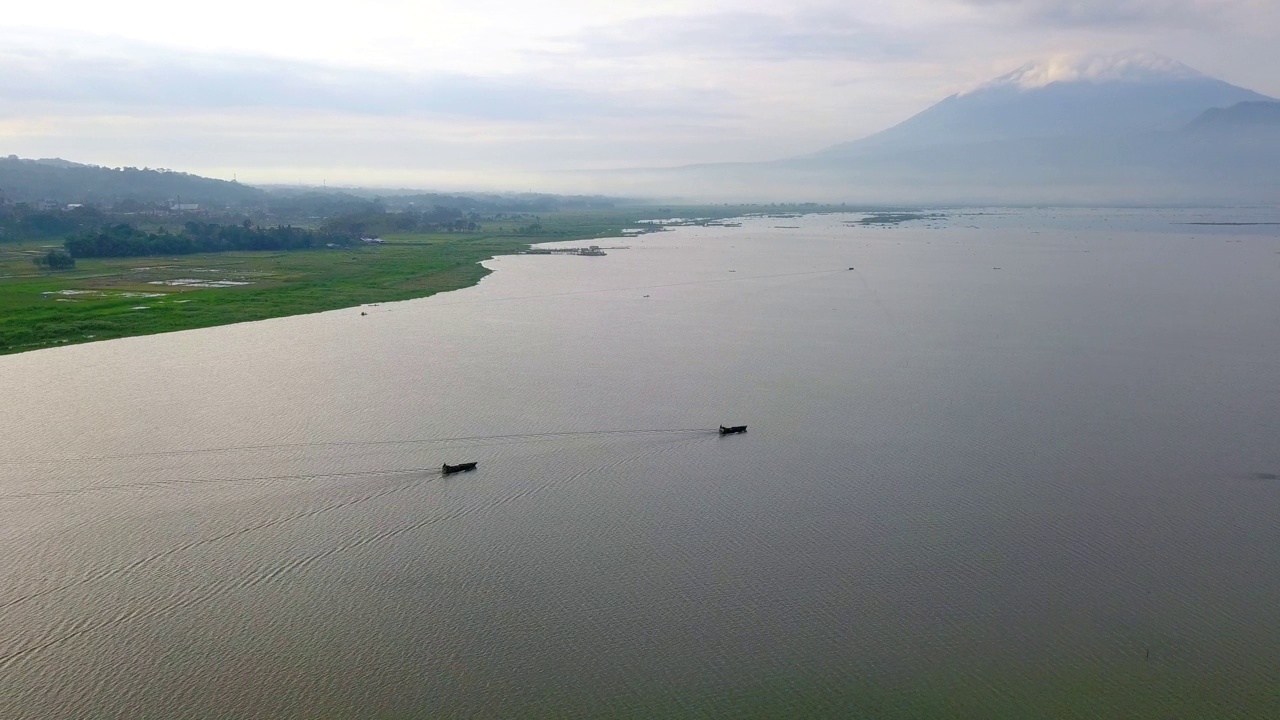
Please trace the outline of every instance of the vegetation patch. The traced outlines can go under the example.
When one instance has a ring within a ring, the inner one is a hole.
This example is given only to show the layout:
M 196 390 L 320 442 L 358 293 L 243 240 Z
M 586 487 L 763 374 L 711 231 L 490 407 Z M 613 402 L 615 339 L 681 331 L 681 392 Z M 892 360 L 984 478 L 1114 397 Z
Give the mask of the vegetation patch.
M 892 212 L 871 214 L 861 219 L 845 223 L 849 225 L 874 226 L 894 225 L 906 222 L 921 220 L 938 219 L 945 217 L 941 215 L 905 212 Z

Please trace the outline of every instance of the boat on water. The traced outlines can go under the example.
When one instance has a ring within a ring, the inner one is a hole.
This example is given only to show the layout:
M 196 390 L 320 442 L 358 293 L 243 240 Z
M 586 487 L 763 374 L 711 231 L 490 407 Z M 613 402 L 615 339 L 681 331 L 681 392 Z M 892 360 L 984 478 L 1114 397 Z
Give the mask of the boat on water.
M 747 425 L 735 426 L 728 426 L 728 427 L 721 425 L 719 428 L 719 434 L 722 435 L 738 434 L 745 433 L 747 429 Z
M 452 465 L 446 463 L 442 465 L 442 473 L 446 475 L 461 472 L 475 470 L 477 466 L 477 462 L 469 462 Z

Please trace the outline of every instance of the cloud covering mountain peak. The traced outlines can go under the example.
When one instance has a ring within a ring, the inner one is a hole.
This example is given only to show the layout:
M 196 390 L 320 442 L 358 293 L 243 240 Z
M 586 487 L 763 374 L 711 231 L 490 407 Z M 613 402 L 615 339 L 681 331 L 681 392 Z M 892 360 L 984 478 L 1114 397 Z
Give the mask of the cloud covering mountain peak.
M 1204 77 L 1201 73 L 1179 62 L 1150 51 L 1136 50 L 1111 54 L 1063 55 L 1029 63 L 1012 72 L 980 85 L 969 92 L 1002 87 L 1013 87 L 1024 90 L 1039 89 L 1055 83 L 1088 82 L 1096 83 L 1111 82 L 1141 82 L 1196 79 Z

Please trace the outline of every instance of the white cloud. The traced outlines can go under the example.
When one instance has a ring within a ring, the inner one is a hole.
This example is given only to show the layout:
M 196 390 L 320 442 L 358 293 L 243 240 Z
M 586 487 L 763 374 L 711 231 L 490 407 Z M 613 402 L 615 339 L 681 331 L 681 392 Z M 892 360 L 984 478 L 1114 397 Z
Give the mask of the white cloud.
M 1025 89 L 1041 88 L 1056 82 L 1089 81 L 1125 81 L 1140 80 L 1152 77 L 1196 77 L 1202 74 L 1179 62 L 1150 51 L 1128 51 L 1110 54 L 1061 55 L 1028 64 L 1010 73 L 980 85 L 978 89 L 1000 86 L 1009 86 Z

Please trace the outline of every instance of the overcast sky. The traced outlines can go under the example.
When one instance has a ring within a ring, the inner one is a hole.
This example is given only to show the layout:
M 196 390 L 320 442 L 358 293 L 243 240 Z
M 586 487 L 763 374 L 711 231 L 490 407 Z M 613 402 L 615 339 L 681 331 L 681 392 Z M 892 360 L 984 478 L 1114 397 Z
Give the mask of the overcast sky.
M 341 4 L 243 0 L 183 5 L 166 0 L 47 0 L 8 4 L 0 18 L 0 154 L 68 159 L 111 166 L 166 167 L 252 182 L 293 182 L 453 188 L 570 189 L 560 171 L 782 158 L 864 136 L 907 118 L 936 101 L 1035 60 L 1060 55 L 1149 49 L 1238 85 L 1280 97 L 1280 0 L 772 0 L 539 0 L 366 0 Z

